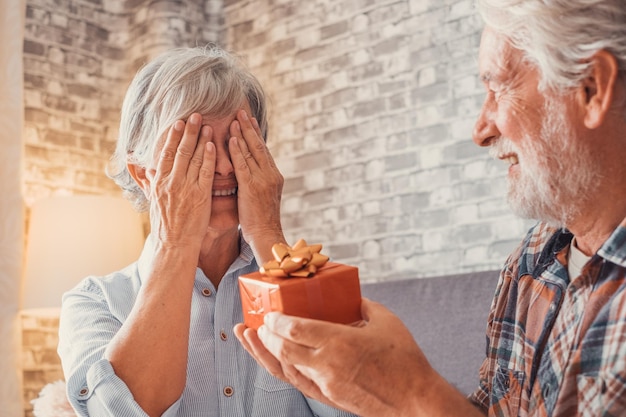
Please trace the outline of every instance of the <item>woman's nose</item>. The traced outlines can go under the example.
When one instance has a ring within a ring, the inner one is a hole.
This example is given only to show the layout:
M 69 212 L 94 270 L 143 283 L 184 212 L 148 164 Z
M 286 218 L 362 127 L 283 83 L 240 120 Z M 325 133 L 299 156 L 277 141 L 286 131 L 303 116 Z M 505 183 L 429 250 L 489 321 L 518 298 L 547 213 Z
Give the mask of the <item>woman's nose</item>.
M 228 176 L 233 174 L 234 169 L 227 146 L 228 145 L 223 144 L 220 146 L 216 146 L 216 160 L 215 171 L 217 175 L 224 176 Z

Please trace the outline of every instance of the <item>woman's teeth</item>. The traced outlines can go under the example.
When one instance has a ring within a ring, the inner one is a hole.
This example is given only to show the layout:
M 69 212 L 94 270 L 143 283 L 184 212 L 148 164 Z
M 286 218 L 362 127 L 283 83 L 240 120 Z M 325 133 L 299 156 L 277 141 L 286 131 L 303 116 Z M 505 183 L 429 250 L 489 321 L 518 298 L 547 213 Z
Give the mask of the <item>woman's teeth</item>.
M 213 190 L 212 192 L 212 196 L 226 196 L 235 195 L 237 191 L 237 188 L 231 188 L 233 189 L 217 190 Z

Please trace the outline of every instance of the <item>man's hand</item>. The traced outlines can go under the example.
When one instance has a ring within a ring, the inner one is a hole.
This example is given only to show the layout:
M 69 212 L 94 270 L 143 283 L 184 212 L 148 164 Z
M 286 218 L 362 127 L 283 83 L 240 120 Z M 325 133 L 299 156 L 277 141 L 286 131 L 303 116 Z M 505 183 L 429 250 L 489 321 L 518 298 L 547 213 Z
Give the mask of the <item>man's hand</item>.
M 264 141 L 257 121 L 249 116 L 243 109 L 237 112 L 237 119 L 233 121 L 230 127 L 231 138 L 229 142 L 229 150 L 238 184 L 238 207 L 239 219 L 244 239 L 250 244 L 260 264 L 272 259 L 271 248 L 274 243 L 285 242 L 280 221 L 280 204 L 284 180 L 273 159 Z
M 279 313 L 269 313 L 258 333 L 239 323 L 235 328 L 235 333 L 245 348 L 259 363 L 275 376 L 291 383 L 307 396 L 362 416 L 460 416 L 476 416 L 477 411 L 465 398 L 434 371 L 400 319 L 380 304 L 364 299 L 362 305 L 363 322 L 356 326 L 350 326 L 289 316 Z
M 211 211 L 211 192 L 215 169 L 216 154 L 214 145 L 211 141 L 212 133 L 211 127 L 202 125 L 202 116 L 194 112 L 186 123 L 181 120 L 177 121 L 170 129 L 160 154 L 156 169 L 147 171 L 146 175 L 150 181 L 150 215 L 152 231 L 160 242 L 165 245 L 199 248 L 208 228 Z
M 279 313 L 271 313 L 266 316 L 265 324 L 259 328 L 258 335 L 252 330 L 239 325 L 235 328 L 237 337 L 261 365 L 274 375 L 293 384 L 307 396 L 360 415 L 382 416 L 391 415 L 407 401 L 405 397 L 410 394 L 419 374 L 432 373 L 431 369 L 409 332 L 397 317 L 380 304 L 363 299 L 362 306 L 363 322 L 357 327 L 289 316 Z

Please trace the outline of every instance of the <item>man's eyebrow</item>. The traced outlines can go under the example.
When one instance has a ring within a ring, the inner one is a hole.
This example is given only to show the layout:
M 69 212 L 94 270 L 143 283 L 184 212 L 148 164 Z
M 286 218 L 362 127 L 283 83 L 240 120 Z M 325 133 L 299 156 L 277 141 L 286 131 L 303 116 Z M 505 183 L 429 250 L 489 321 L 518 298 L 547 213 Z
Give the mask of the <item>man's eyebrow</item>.
M 490 82 L 491 81 L 494 79 L 493 73 L 492 73 L 488 71 L 483 73 L 479 76 L 481 82 L 486 83 Z

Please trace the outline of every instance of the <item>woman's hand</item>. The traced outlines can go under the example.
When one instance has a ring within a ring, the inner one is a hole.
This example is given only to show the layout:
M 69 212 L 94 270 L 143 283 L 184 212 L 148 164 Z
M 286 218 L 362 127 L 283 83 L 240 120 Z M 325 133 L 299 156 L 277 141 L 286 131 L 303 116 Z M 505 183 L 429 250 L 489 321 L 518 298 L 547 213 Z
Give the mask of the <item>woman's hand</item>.
M 229 150 L 238 184 L 238 213 L 244 239 L 250 244 L 259 263 L 263 263 L 273 258 L 271 248 L 274 243 L 285 242 L 280 221 L 280 204 L 284 180 L 273 159 L 264 141 L 257 120 L 249 117 L 245 110 L 240 110 L 230 127 L 230 133 Z
M 148 415 L 161 415 L 182 395 L 186 382 L 192 291 L 201 245 L 207 232 L 211 213 L 211 195 L 216 159 L 215 145 L 211 142 L 213 131 L 209 126 L 202 126 L 202 116 L 194 112 L 186 122 L 179 120 L 170 128 L 154 168 L 135 176 L 150 200 L 151 235 L 156 244 L 149 270 L 142 278 L 142 284 L 131 312 L 107 347 L 105 354 L 116 374 L 132 392 L 134 399 Z
M 150 216 L 152 232 L 162 245 L 180 247 L 193 247 L 199 249 L 208 228 L 211 212 L 211 193 L 215 170 L 216 153 L 214 145 L 211 141 L 212 133 L 211 127 L 202 125 L 202 116 L 194 112 L 185 123 L 181 120 L 176 121 L 169 131 L 158 160 L 156 170 L 147 170 L 146 175 L 150 182 Z

